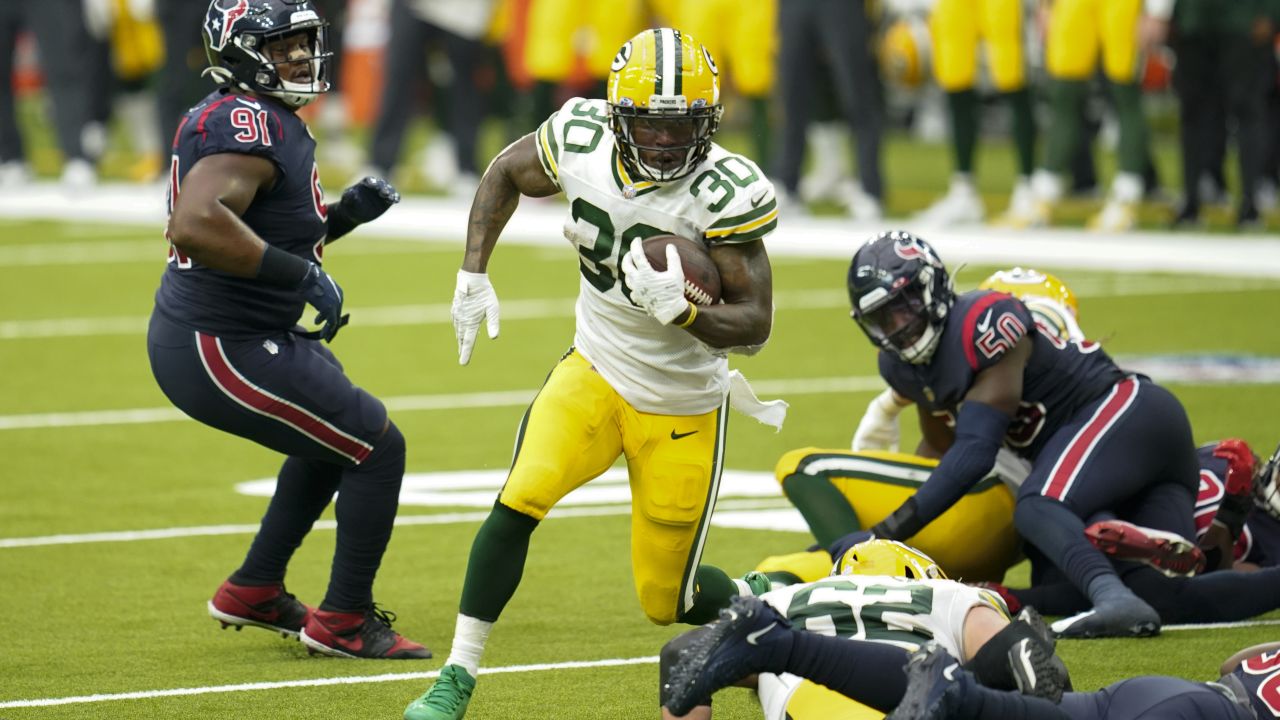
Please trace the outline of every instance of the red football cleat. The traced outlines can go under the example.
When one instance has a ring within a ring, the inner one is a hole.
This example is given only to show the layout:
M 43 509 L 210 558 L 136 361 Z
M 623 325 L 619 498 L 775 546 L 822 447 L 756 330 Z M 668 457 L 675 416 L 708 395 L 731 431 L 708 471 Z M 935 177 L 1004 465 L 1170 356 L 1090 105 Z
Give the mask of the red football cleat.
M 234 626 L 237 632 L 246 626 L 257 627 L 278 632 L 283 636 L 297 638 L 313 609 L 298 601 L 294 595 L 287 592 L 282 584 L 263 586 L 251 586 L 237 585 L 228 580 L 219 587 L 214 596 L 208 603 L 209 614 L 225 628 Z
M 338 657 L 386 659 L 424 659 L 432 657 L 430 650 L 394 632 L 391 628 L 396 614 L 380 609 L 376 605 L 365 611 L 347 612 L 326 611 L 318 609 L 313 611 L 300 635 L 301 640 L 312 654 L 319 653 Z
M 1115 559 L 1142 562 L 1171 577 L 1193 575 L 1204 570 L 1205 560 L 1203 553 L 1196 544 L 1174 533 L 1141 527 L 1121 520 L 1108 520 L 1095 523 L 1085 529 L 1085 534 L 1095 547 Z

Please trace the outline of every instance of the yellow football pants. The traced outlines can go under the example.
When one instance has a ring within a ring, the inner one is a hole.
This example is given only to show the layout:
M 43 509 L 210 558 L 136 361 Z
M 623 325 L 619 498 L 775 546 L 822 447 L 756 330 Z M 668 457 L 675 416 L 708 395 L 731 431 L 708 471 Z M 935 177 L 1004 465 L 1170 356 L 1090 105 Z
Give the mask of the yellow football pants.
M 773 87 L 777 46 L 777 0 L 754 0 L 745 3 L 740 0 L 669 0 L 657 4 L 658 11 L 671 26 L 688 33 L 708 49 L 723 74 L 725 82 L 746 97 L 766 96 Z
M 1142 0 L 1054 0 L 1046 46 L 1046 66 L 1051 78 L 1072 81 L 1088 81 L 1096 71 L 1100 55 L 1107 78 L 1115 83 L 1126 84 L 1137 82 L 1139 66 L 1138 25 L 1142 12 Z
M 935 76 L 943 91 L 954 92 L 973 89 L 977 81 L 979 42 L 984 43 L 993 83 L 999 92 L 1010 92 L 1022 89 L 1026 83 L 1022 1 L 1017 0 L 938 0 L 928 20 L 935 64 Z
M 626 457 L 632 501 L 631 526 L 631 559 L 636 590 L 645 615 L 656 624 L 669 624 L 694 604 L 694 575 L 700 560 L 719 483 L 727 414 L 726 407 L 695 417 L 640 413 L 624 400 L 579 353 L 571 351 L 554 369 L 521 422 L 511 472 L 498 497 L 502 504 L 539 520 L 565 495 L 608 470 L 621 455 Z
M 1006 484 L 991 476 L 975 485 L 959 501 L 917 534 L 905 542 L 932 557 L 950 578 L 968 582 L 999 581 L 1019 557 L 1019 539 L 1013 525 L 1014 498 Z M 882 451 L 829 450 L 810 447 L 787 452 L 778 462 L 775 472 L 779 482 L 792 475 L 799 473 L 825 478 L 843 494 L 866 528 L 875 524 L 897 509 L 923 483 L 918 477 L 936 467 L 938 461 L 912 455 Z M 807 574 L 815 573 L 821 563 L 811 558 L 805 566 Z M 776 558 L 769 568 L 778 570 Z

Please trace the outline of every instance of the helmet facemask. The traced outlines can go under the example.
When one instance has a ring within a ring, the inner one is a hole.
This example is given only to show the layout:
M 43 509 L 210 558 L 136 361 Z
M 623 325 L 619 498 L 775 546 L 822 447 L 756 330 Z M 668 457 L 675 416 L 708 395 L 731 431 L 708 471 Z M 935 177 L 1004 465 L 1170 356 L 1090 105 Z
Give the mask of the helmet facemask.
M 239 30 L 222 39 L 223 47 L 216 47 L 209 35 L 205 33 L 206 52 L 211 66 L 203 72 L 221 84 L 232 85 L 254 94 L 274 97 L 295 109 L 309 104 L 331 88 L 330 63 L 333 53 L 329 48 L 328 23 L 312 11 L 304 11 L 294 15 L 310 15 L 284 26 L 261 31 Z
M 1280 446 L 1275 453 L 1266 463 L 1260 466 L 1254 479 L 1255 505 L 1261 510 L 1280 521 Z
M 722 106 L 697 106 L 691 109 L 679 107 L 668 110 L 641 109 L 625 102 L 610 105 L 610 122 L 619 150 L 621 160 L 628 173 L 637 179 L 659 182 L 668 182 L 687 177 L 707 157 L 722 114 Z M 655 95 L 650 104 L 656 104 L 661 98 Z
M 941 326 L 946 314 L 944 309 L 940 317 L 936 317 L 938 305 L 932 295 L 934 268 L 923 266 L 917 276 L 892 292 L 877 286 L 858 298 L 851 314 L 864 332 L 875 344 L 912 364 L 924 364 L 930 360 L 941 337 Z

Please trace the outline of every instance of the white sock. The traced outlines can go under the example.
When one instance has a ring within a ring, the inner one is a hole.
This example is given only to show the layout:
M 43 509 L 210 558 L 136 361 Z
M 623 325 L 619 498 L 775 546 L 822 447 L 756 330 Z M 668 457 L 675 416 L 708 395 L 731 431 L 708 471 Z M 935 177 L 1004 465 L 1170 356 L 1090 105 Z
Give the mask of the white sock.
M 458 613 L 450 654 L 445 664 L 461 665 L 473 678 L 477 677 L 480 658 L 489 634 L 493 626 L 492 622 L 484 621 Z

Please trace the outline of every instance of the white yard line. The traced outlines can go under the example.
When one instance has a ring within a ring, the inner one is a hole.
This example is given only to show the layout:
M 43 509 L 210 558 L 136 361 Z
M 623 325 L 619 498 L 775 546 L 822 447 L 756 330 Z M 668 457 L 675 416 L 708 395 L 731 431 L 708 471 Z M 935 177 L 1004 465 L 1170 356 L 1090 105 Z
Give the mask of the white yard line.
M 46 698 L 0 701 L 0 709 L 11 709 L 79 704 L 89 704 L 129 700 L 144 700 L 160 698 L 274 690 L 281 689 L 367 684 L 433 679 L 439 676 L 439 670 L 420 672 L 392 673 L 362 676 L 316 678 L 197 687 L 180 688 Z M 480 668 L 479 675 L 541 672 L 656 664 L 660 658 L 656 656 L 617 658 L 588 661 L 574 661 Z M 1258 620 L 1246 622 L 1164 626 L 1163 631 L 1203 630 L 1229 628 L 1271 626 L 1280 625 L 1280 620 Z
M 1085 298 L 1128 297 L 1163 295 L 1218 294 L 1264 290 L 1280 290 L 1280 282 L 1259 279 L 1224 279 L 1200 277 L 1147 277 L 1121 276 L 1117 278 L 1086 279 L 1071 286 L 1077 295 Z M 60 337 L 91 337 L 117 335 L 143 335 L 146 331 L 148 319 L 145 315 L 130 316 L 81 317 L 0 321 L 0 340 L 42 339 Z M 444 303 L 351 308 L 355 323 L 363 327 L 391 327 L 450 323 L 450 306 Z M 541 320 L 573 317 L 574 298 L 542 298 L 502 300 L 502 320 Z M 847 309 L 847 293 L 842 289 L 786 291 L 775 294 L 776 307 L 781 311 Z
M 0 538 L 0 549 L 39 547 L 60 545 L 147 541 L 165 539 L 254 534 L 260 529 L 258 523 L 164 528 L 140 530 L 7 538 Z M 482 522 L 490 514 L 486 511 L 421 515 L 400 515 L 395 520 L 395 526 L 443 525 Z M 547 518 L 556 519 L 626 515 L 631 512 L 630 504 L 605 506 L 553 508 Z M 776 499 L 725 499 L 717 502 L 717 510 L 736 511 L 785 508 L 790 506 Z M 334 520 L 320 520 L 315 523 L 313 530 L 335 530 L 337 526 Z
M 924 233 L 950 265 L 970 264 L 1097 269 L 1107 271 L 1163 271 L 1262 277 L 1280 277 L 1280 242 L 1273 236 L 1251 237 L 1233 234 L 1179 233 L 1141 231 L 1119 234 L 1099 233 L 1073 228 L 1014 230 L 975 225 L 943 228 Z M 55 220 L 107 226 L 127 224 L 159 228 L 165 220 L 160 193 L 156 187 L 105 183 L 70 198 L 56 183 L 36 183 L 11 190 L 0 196 L 0 218 Z M 837 258 L 847 260 L 862 241 L 880 231 L 909 222 L 897 218 L 865 224 L 841 217 L 787 217 L 780 220 L 778 231 L 768 240 L 769 253 L 776 256 Z M 468 222 L 469 202 L 452 199 L 409 197 L 389 213 L 359 230 L 362 236 L 407 239 L 461 238 Z M 503 234 L 503 243 L 564 247 L 563 225 L 567 209 L 562 201 L 522 201 Z
M 419 672 L 393 673 L 363 676 L 334 677 L 168 689 L 106 694 L 18 700 L 0 702 L 0 709 L 39 707 L 172 697 L 260 691 L 292 688 L 336 686 L 432 679 L 438 677 L 440 670 Z M 575 661 L 481 668 L 479 675 L 540 672 L 653 664 L 658 662 L 658 656 L 606 659 L 591 661 Z
M 79 241 L 57 241 L 0 245 L 0 268 L 79 265 L 93 266 L 124 263 L 153 263 L 158 271 L 164 266 L 167 245 L 156 228 L 129 235 L 135 239 Z M 358 243 L 344 244 L 341 251 L 344 256 L 357 256 L 403 254 L 460 254 L 460 244 L 405 241 L 392 243 L 383 240 L 376 243 Z M 137 237 L 153 237 L 145 241 Z M 112 234 L 118 237 L 126 237 L 116 233 Z
M 0 431 L 21 429 L 127 425 L 185 421 L 190 418 L 175 408 L 160 407 L 94 411 L 0 415 Z M 400 396 L 385 398 L 384 403 L 389 410 L 398 412 L 524 406 L 532 400 L 537 389 L 451 394 Z M 811 394 L 859 392 L 882 389 L 883 381 L 877 376 L 765 380 L 753 383 L 754 390 L 762 394 Z

